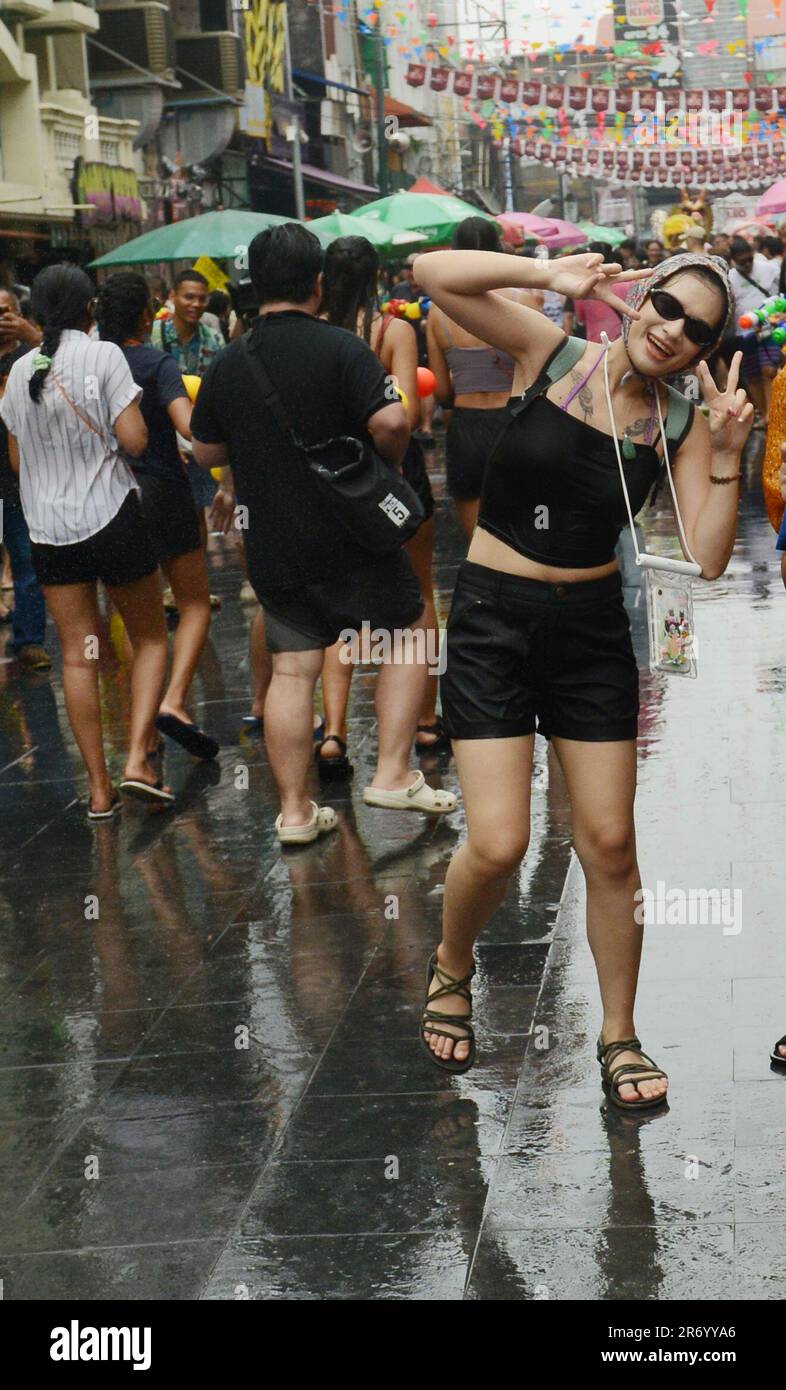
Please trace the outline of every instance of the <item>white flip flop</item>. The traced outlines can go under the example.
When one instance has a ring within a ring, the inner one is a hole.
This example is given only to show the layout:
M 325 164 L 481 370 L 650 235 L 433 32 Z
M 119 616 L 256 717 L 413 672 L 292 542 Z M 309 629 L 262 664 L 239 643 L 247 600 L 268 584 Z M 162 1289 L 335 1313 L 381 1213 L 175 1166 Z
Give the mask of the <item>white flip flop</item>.
M 124 795 L 148 803 L 174 805 L 175 801 L 174 794 L 165 790 L 160 779 L 154 784 L 132 779 L 125 779 L 119 783 L 118 790 Z
M 432 788 L 426 783 L 423 772 L 419 770 L 411 787 L 397 790 L 386 790 L 368 786 L 363 793 L 363 799 L 366 804 L 387 809 L 393 809 L 419 811 L 429 814 L 447 814 L 455 810 L 458 803 L 456 794 Z
M 312 801 L 313 814 L 311 821 L 303 825 L 287 826 L 282 825 L 282 814 L 277 815 L 275 826 L 279 840 L 283 844 L 306 844 L 315 841 L 321 834 L 336 828 L 338 821 L 336 813 L 331 807 L 324 806 L 320 807 Z

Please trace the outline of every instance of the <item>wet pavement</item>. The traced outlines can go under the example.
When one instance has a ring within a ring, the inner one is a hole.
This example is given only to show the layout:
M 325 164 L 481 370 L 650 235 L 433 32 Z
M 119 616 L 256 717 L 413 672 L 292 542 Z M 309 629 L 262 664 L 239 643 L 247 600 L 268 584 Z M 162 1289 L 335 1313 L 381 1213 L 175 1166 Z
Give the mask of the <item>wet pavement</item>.
M 559 768 L 537 740 L 531 848 L 515 884 L 478 946 L 475 988 L 479 1063 L 466 1077 L 448 1078 L 429 1065 L 417 1042 L 426 960 L 437 939 L 445 869 L 464 832 L 463 809 L 434 825 L 422 817 L 364 807 L 358 796 L 374 763 L 373 670 L 356 673 L 350 733 L 355 787 L 322 796 L 339 810 L 340 831 L 314 846 L 282 855 L 274 835 L 275 794 L 262 742 L 239 729 L 248 706 L 247 631 L 253 608 L 238 601 L 242 575 L 230 544 L 215 542 L 210 586 L 224 598 L 198 680 L 195 716 L 223 745 L 217 768 L 195 766 L 184 752 L 167 753 L 165 773 L 179 795 L 176 814 L 127 810 L 118 824 L 90 828 L 83 818 L 84 779 L 66 719 L 59 676 L 20 676 L 13 661 L 0 664 L 0 1269 L 4 1299 L 721 1299 L 786 1297 L 782 1252 L 786 1239 L 786 1078 L 769 1070 L 769 1047 L 786 1028 L 786 973 L 779 909 L 786 789 L 786 599 L 758 484 L 760 437 L 749 458 L 738 545 L 727 575 L 699 598 L 700 680 L 662 682 L 646 673 L 644 607 L 628 564 L 628 598 L 643 675 L 638 837 L 645 885 L 740 892 L 741 926 L 652 924 L 647 933 L 638 1019 L 644 1045 L 672 1074 L 671 1109 L 648 1119 L 607 1114 L 593 1053 L 599 1021 L 597 989 L 583 928 L 583 880 L 570 847 L 569 807 Z M 102 694 L 113 773 L 122 768 L 128 677 L 107 641 Z M 445 497 L 437 456 L 438 608 L 444 621 L 463 544 Z M 434 784 L 459 790 L 452 761 L 424 765 Z M 667 544 L 666 516 L 649 519 L 654 544 Z

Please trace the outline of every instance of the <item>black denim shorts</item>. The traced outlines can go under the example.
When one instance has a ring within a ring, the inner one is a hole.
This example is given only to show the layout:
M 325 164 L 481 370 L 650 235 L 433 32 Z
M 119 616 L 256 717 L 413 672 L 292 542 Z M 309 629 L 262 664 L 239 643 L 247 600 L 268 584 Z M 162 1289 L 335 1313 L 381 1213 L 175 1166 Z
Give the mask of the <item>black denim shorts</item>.
M 31 542 L 31 557 L 38 581 L 43 586 L 65 585 L 99 581 L 110 587 L 119 587 L 135 582 L 156 572 L 158 563 L 137 492 L 131 490 L 115 516 L 103 529 L 82 541 L 64 545 Z
M 636 739 L 639 707 L 639 680 L 619 571 L 595 580 L 556 584 L 514 576 L 466 560 L 460 567 L 446 634 L 446 666 L 441 681 L 442 716 L 448 734 L 455 739 L 519 737 L 533 733 L 592 742 Z
M 151 473 L 141 471 L 135 475 L 141 490 L 141 505 L 155 554 L 160 564 L 202 548 L 198 511 L 185 472 L 181 478 L 167 478 Z

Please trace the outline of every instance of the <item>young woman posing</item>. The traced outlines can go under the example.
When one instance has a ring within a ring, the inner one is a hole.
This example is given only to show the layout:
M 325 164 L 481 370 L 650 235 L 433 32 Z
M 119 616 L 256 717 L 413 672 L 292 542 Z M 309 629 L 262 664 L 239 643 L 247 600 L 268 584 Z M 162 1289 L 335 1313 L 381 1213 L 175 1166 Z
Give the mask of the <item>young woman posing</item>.
M 497 345 L 491 346 L 450 318 L 441 307 L 432 306 L 427 323 L 429 364 L 436 377 L 436 395 L 443 405 L 452 402 L 446 436 L 446 471 L 447 489 L 454 502 L 460 523 L 469 541 L 475 528 L 486 462 L 505 419 L 505 411 L 513 386 L 515 363 L 513 357 Z M 452 245 L 457 250 L 498 251 L 500 246 L 499 224 L 482 217 L 468 217 L 456 228 Z M 502 294 L 535 310 L 542 309 L 543 296 L 536 291 L 502 290 Z M 515 264 L 518 258 L 509 255 L 509 262 Z
M 158 712 L 157 727 L 194 756 L 206 760 L 216 758 L 220 745 L 192 722 L 185 703 L 210 627 L 210 603 L 206 557 L 201 538 L 199 515 L 177 445 L 176 431 L 189 440 L 192 406 L 174 357 L 151 346 L 148 340 L 153 318 L 148 286 L 141 275 L 123 271 L 107 278 L 97 295 L 96 316 L 101 340 L 116 343 L 124 354 L 135 382 L 142 388 L 141 408 L 148 430 L 148 448 L 133 466 L 154 551 L 175 599 L 179 620 L 175 635 L 171 675 Z
M 57 628 L 63 655 L 63 683 L 68 717 L 89 775 L 89 820 L 109 820 L 120 807 L 106 767 L 102 737 L 97 658 L 92 648 L 99 629 L 97 582 L 103 581 L 125 624 L 135 653 L 132 676 L 129 751 L 120 791 L 146 801 L 172 803 L 175 799 L 150 770 L 146 756 L 166 670 L 167 640 L 158 569 L 132 473 L 124 455 L 140 457 L 148 446 L 147 428 L 138 404 L 141 393 L 118 346 L 90 339 L 94 288 L 87 274 L 72 264 L 49 266 L 35 278 L 30 312 L 43 331 L 42 346 L 14 362 L 0 409 L 8 430 L 10 462 L 20 473 L 21 503 L 30 532 L 32 562 Z
M 357 333 L 371 346 L 391 376 L 396 378 L 407 399 L 407 410 L 410 427 L 414 432 L 420 419 L 417 386 L 418 355 L 416 337 L 409 323 L 380 313 L 376 303 L 380 259 L 371 243 L 364 237 L 342 237 L 331 243 L 325 254 L 322 315 L 331 323 Z M 325 736 L 316 753 L 321 776 L 348 774 L 351 770 L 347 755 L 347 713 L 353 666 L 341 662 L 339 643 L 325 653 L 322 677 L 326 724 Z M 401 470 L 423 504 L 425 519 L 405 547 L 419 581 L 425 604 L 424 620 L 435 644 L 438 632 L 433 593 L 434 503 L 421 443 L 412 437 Z M 415 747 L 419 755 L 440 751 L 450 746 L 436 713 L 437 676 L 429 676 L 425 699 L 420 711 Z
M 467 330 L 502 347 L 517 361 L 514 394 L 528 391 L 527 404 L 510 426 L 487 468 L 477 528 L 457 582 L 447 633 L 447 670 L 442 682 L 443 713 L 453 743 L 467 812 L 468 836 L 449 867 L 445 889 L 443 938 L 432 960 L 421 1035 L 434 1063 L 451 1071 L 465 1071 L 475 1059 L 470 990 L 474 939 L 505 896 L 508 881 L 527 848 L 535 725 L 551 739 L 570 792 L 574 844 L 586 878 L 588 934 L 596 965 L 604 1011 L 597 1056 L 612 1103 L 627 1109 L 649 1109 L 665 1100 L 667 1077 L 643 1052 L 635 1033 L 634 1006 L 642 937 L 633 915 L 640 882 L 634 827 L 638 678 L 614 547 L 627 517 L 612 432 L 622 437 L 623 468 L 634 514 L 643 504 L 662 465 L 657 410 L 669 409 L 663 379 L 696 367 L 710 416 L 692 410 L 670 454 L 688 543 L 707 580 L 723 574 L 735 539 L 741 451 L 752 425 L 753 408 L 738 385 L 739 353 L 733 362 L 726 392 L 718 392 L 703 360 L 719 342 L 733 304 L 724 263 L 702 255 L 679 255 L 652 271 L 626 272 L 586 253 L 544 265 L 493 254 L 449 251 L 419 257 L 417 274 L 436 303 Z M 550 384 L 544 370 L 568 341 L 555 325 L 497 292 L 512 282 L 526 288 L 551 288 L 574 299 L 600 298 L 623 314 L 623 336 L 607 347 L 589 342 L 572 373 Z M 614 280 L 635 280 L 627 304 L 614 294 Z

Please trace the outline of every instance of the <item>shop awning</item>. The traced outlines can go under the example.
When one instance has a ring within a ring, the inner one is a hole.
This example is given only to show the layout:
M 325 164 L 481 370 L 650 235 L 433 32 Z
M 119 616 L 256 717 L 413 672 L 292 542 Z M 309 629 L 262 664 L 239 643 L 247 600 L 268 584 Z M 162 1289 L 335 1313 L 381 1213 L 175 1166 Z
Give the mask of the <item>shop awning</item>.
M 429 117 L 409 105 L 394 98 L 386 93 L 384 99 L 384 116 L 394 116 L 401 127 L 431 127 L 434 123 Z M 377 96 L 376 89 L 371 88 L 368 95 L 373 98 L 375 110 L 377 103 Z
M 376 186 L 368 185 L 308 164 L 301 164 L 303 180 L 329 186 L 368 197 L 378 196 L 380 189 Z M 292 174 L 292 165 L 291 161 L 267 157 L 262 161 L 264 167 L 269 167 Z

